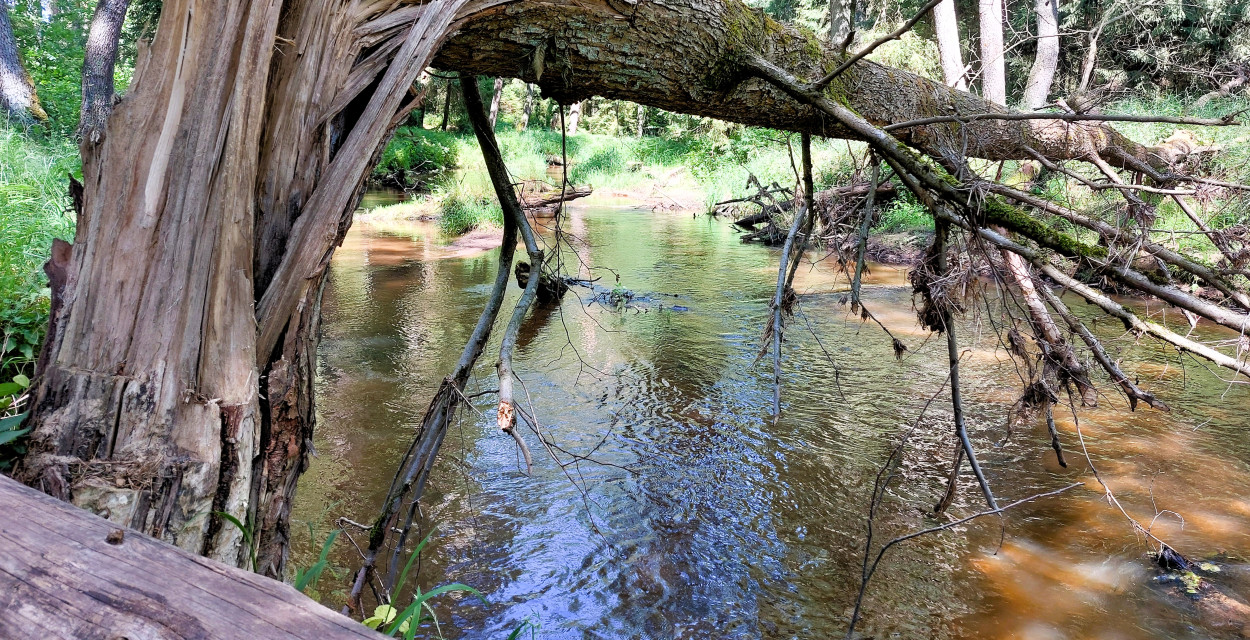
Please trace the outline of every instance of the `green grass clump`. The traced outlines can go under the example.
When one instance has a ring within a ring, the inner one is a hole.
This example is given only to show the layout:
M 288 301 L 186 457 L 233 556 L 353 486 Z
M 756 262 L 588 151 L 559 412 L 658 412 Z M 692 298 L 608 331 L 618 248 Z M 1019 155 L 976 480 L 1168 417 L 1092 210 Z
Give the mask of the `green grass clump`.
M 899 233 L 915 231 L 931 231 L 934 227 L 933 219 L 925 207 L 914 199 L 911 194 L 897 198 L 888 205 L 880 210 L 880 219 L 872 231 L 882 233 Z
M 451 194 L 442 200 L 442 214 L 439 220 L 440 229 L 444 234 L 453 236 L 460 235 L 481 227 L 502 225 L 503 219 L 502 211 L 498 203 L 490 198 L 477 197 L 466 194 Z
M 53 238 L 72 239 L 74 232 L 74 218 L 68 196 L 68 174 L 81 171 L 76 146 L 67 140 L 37 141 L 18 131 L 0 128 L 0 236 L 5 240 L 0 246 L 0 342 L 0 379 L 6 380 L 19 373 L 32 374 L 33 361 L 43 337 L 49 312 L 50 294 L 41 267 L 48 257 Z
M 416 183 L 418 176 L 443 171 L 458 166 L 460 159 L 461 145 L 454 134 L 435 130 L 425 130 L 415 127 L 401 127 L 387 146 L 373 172 L 373 179 L 402 186 L 410 186 Z

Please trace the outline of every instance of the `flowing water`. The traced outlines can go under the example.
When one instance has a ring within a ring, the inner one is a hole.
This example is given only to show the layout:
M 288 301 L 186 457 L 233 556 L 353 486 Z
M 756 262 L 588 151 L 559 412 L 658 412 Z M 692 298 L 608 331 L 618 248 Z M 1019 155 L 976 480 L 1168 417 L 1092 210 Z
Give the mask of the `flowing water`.
M 515 362 L 520 400 L 533 408 L 565 467 L 558 466 L 528 431 L 536 467 L 527 476 L 512 440 L 495 428 L 490 395 L 480 397 L 450 430 L 424 502 L 423 526 L 435 532 L 419 567 L 423 589 L 456 580 L 477 587 L 488 601 L 446 596 L 436 608 L 447 637 L 502 638 L 527 619 L 541 638 L 841 638 L 859 586 L 868 500 L 877 471 L 946 380 L 946 344 L 918 329 L 904 272 L 874 266 L 863 293 L 867 306 L 910 350 L 896 361 L 888 337 L 839 303 L 848 285 L 831 260 L 800 270 L 801 313 L 788 324 L 783 370 L 783 413 L 773 423 L 771 359 L 755 362 L 776 276 L 778 252 L 741 243 L 726 223 L 702 216 L 582 206 L 565 223 L 587 272 L 653 299 L 621 312 L 570 294 L 559 308 L 534 311 L 522 330 Z M 879 638 L 1202 638 L 1237 634 L 1156 578 L 1146 543 L 1091 478 L 1070 412 L 1057 416 L 1070 467 L 1058 466 L 1043 422 L 1005 429 L 1006 410 L 1019 394 L 1019 373 L 998 340 L 991 314 L 982 309 L 962 327 L 964 390 L 972 434 L 1000 503 L 1081 481 L 1084 487 L 893 547 L 868 588 L 860 630 Z M 451 369 L 488 293 L 498 252 L 465 255 L 423 223 L 357 224 L 335 256 L 324 296 L 324 333 L 319 354 L 317 451 L 295 504 L 296 566 L 310 565 L 336 516 L 371 520 L 439 380 Z M 1121 333 L 1117 322 L 1097 324 L 1130 373 L 1175 408 L 1171 413 L 1129 408 L 1107 383 L 1100 408 L 1080 410 L 1080 433 L 1092 459 L 1127 511 L 1184 554 L 1217 560 L 1224 570 L 1213 579 L 1225 592 L 1246 599 L 1250 583 L 1250 391 L 1228 385 L 1191 358 Z M 876 543 L 986 508 L 968 473 L 948 517 L 931 517 L 954 452 L 948 395 L 940 393 L 911 434 L 875 526 Z M 470 383 L 469 393 L 493 389 L 498 332 Z M 319 595 L 337 608 L 347 576 L 322 582 Z M 335 556 L 343 567 L 353 563 L 348 543 Z M 513 283 L 503 317 L 520 292 Z

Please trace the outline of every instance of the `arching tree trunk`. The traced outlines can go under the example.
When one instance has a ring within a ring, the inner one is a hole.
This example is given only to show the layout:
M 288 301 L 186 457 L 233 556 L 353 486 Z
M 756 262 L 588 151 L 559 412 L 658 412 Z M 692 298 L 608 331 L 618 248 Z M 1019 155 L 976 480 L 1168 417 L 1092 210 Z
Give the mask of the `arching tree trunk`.
M 1003 27 L 1004 16 L 1003 7 L 1003 0 L 978 0 L 979 29 L 981 58 L 981 78 L 982 94 L 985 99 L 1000 105 L 1007 105 Z
M 432 0 L 421 5 L 330 0 L 168 0 L 150 53 L 140 60 L 132 88 L 110 116 L 99 142 L 83 144 L 84 200 L 64 286 L 59 289 L 28 423 L 35 430 L 16 477 L 63 499 L 196 552 L 241 565 L 255 554 L 258 572 L 281 576 L 289 534 L 289 509 L 313 429 L 312 367 L 324 270 L 349 225 L 366 177 L 392 131 L 416 105 L 409 88 L 429 64 L 540 84 L 545 94 L 567 105 L 596 94 L 729 120 L 830 136 L 858 135 L 746 72 L 741 56 L 756 52 L 811 78 L 843 59 L 827 46 L 734 1 L 641 3 L 628 21 L 611 4 L 573 0 L 496 6 L 495 0 Z M 906 142 L 939 158 L 963 148 L 987 158 L 1026 157 L 1031 148 L 1057 158 L 1146 152 L 1103 125 L 983 121 L 954 126 L 932 125 L 899 131 Z M 876 123 L 949 113 L 972 114 L 1002 107 L 900 71 L 861 61 L 827 91 Z M 251 547 L 221 513 L 251 525 Z
M 86 45 L 82 76 L 82 101 L 77 136 L 96 142 L 112 109 L 114 97 L 114 69 L 118 50 L 119 38 L 130 0 L 99 0 L 91 23 Z
M 31 78 L 22 64 L 6 3 L 0 0 L 0 111 L 5 117 L 18 123 L 28 125 L 38 121 L 46 120 L 47 116 L 40 106 Z
M 967 85 L 959 38 L 958 23 L 954 0 L 944 0 L 933 8 L 935 30 L 939 51 L 940 63 L 943 70 L 944 78 L 947 85 L 962 90 L 966 90 Z
M 1038 38 L 1035 59 L 1026 84 L 1022 106 L 1028 109 L 1038 109 L 1046 104 L 1058 64 L 1059 52 L 1058 17 L 1058 0 L 1036 0 L 1035 5 L 1037 16 Z

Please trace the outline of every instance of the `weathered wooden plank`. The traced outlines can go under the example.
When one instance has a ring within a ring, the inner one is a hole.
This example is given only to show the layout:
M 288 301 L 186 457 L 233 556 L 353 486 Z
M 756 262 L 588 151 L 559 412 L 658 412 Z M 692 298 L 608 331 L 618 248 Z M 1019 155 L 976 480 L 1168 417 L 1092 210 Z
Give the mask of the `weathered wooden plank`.
M 0 476 L 0 639 L 122 640 L 209 639 L 244 638 L 251 640 L 314 640 L 382 638 L 379 634 L 314 602 L 288 585 L 195 555 L 113 523 Z

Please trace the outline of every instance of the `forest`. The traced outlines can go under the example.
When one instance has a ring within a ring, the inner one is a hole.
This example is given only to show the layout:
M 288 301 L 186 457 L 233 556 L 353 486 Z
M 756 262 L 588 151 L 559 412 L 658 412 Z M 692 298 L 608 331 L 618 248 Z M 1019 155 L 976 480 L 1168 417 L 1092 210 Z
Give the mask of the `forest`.
M 0 0 L 0 512 L 0 638 L 725 638 L 1250 638 L 1250 86 L 1250 2 L 1219 0 Z

